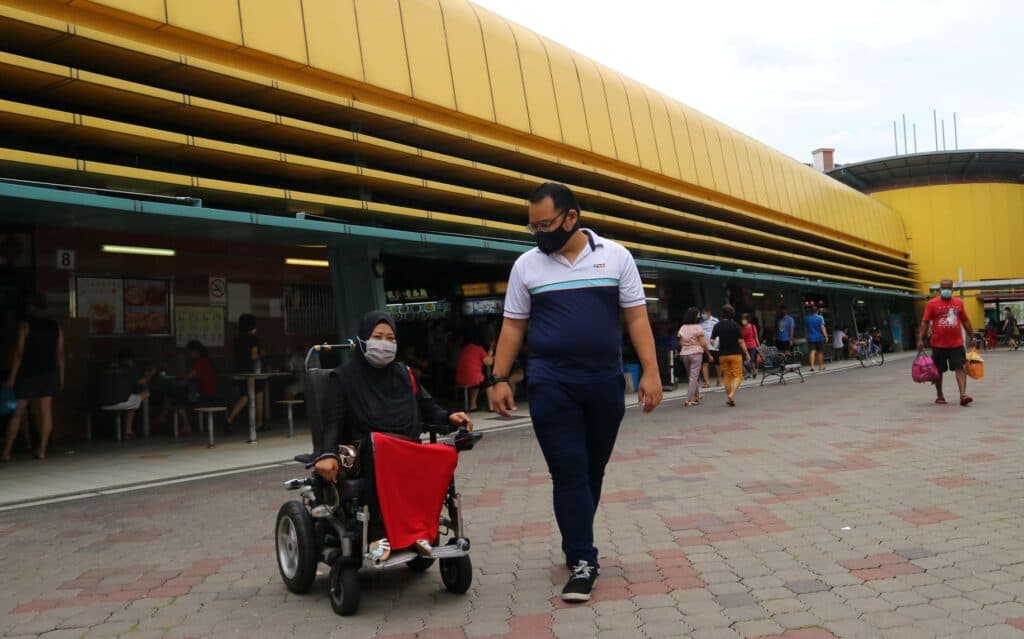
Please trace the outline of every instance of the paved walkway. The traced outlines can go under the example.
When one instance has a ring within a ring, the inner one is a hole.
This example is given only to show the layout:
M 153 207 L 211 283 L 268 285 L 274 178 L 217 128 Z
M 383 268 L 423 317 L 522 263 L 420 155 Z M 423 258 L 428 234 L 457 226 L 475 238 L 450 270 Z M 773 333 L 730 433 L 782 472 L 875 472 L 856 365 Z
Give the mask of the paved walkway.
M 0 465 L 0 510 L 57 499 L 79 498 L 217 473 L 229 473 L 287 463 L 297 454 L 309 452 L 309 431 L 304 419 L 296 418 L 295 438 L 286 438 L 287 426 L 283 419 L 274 420 L 274 431 L 260 434 L 258 445 L 247 444 L 248 429 L 242 427 L 232 436 L 225 436 L 218 421 L 215 449 L 208 449 L 206 436 L 195 430 L 192 436 L 175 441 L 169 435 L 169 426 L 153 428 L 152 438 L 118 442 L 105 439 L 54 446 L 49 459 L 43 463 L 33 460 L 25 450 L 10 464 Z M 508 418 L 486 413 L 474 413 L 477 429 L 489 431 L 528 427 L 530 423 L 526 402 L 521 400 L 513 417 Z M 857 367 L 857 362 L 841 362 L 830 368 L 831 373 Z M 683 388 L 665 395 L 669 403 L 683 398 L 686 392 Z M 635 405 L 636 395 L 626 398 Z M 756 386 L 757 382 L 751 381 L 747 385 Z
M 973 385 L 974 407 L 935 406 L 931 389 L 910 382 L 908 360 L 879 368 L 809 377 L 807 383 L 740 391 L 738 408 L 726 408 L 721 395 L 710 395 L 700 407 L 684 408 L 676 401 L 648 416 L 630 410 L 607 476 L 605 497 L 595 525 L 604 569 L 591 604 L 567 606 L 555 597 L 565 577 L 550 505 L 550 480 L 530 429 L 495 432 L 459 461 L 458 481 L 466 498 L 475 569 L 475 585 L 464 597 L 444 593 L 436 569 L 420 576 L 403 569 L 362 575 L 363 605 L 358 616 L 341 619 L 331 612 L 322 578 L 308 596 L 287 595 L 275 567 L 271 532 L 274 513 L 287 496 L 277 482 L 301 472 L 293 465 L 0 513 L 0 636 L 161 638 L 210 637 L 594 637 L 780 637 L 809 639 L 833 637 L 1024 637 L 1024 400 L 1017 384 L 1024 362 L 1020 354 L 986 353 L 988 379 Z

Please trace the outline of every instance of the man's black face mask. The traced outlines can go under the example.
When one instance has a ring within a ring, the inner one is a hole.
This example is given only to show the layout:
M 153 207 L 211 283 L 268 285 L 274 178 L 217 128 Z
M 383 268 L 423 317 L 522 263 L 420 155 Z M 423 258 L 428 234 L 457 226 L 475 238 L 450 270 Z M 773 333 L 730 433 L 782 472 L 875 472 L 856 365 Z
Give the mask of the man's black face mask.
M 535 241 L 539 249 L 544 253 L 549 255 L 562 249 L 579 227 L 578 219 L 568 231 L 564 227 L 564 222 L 555 229 L 550 231 L 539 231 L 534 233 Z

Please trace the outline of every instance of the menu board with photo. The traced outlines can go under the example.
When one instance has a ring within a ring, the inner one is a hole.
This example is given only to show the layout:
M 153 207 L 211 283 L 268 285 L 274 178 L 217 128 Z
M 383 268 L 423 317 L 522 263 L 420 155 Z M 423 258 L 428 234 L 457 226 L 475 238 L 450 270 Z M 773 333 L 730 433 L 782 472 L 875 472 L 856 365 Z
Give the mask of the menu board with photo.
M 168 292 L 168 284 L 166 280 L 148 280 L 134 279 L 124 281 L 124 302 L 125 332 L 129 334 L 141 335 L 154 334 L 169 334 Z
M 94 335 L 111 335 L 124 333 L 124 295 L 123 280 L 118 278 L 100 278 L 78 277 L 76 281 L 76 297 L 77 317 L 89 319 L 89 334 Z
M 210 347 L 223 347 L 225 342 L 225 308 L 221 306 L 206 307 L 200 306 L 175 306 L 175 329 L 177 346 L 185 348 L 190 340 L 197 340 L 205 346 Z
M 76 295 L 76 316 L 89 319 L 89 334 L 94 335 L 170 335 L 170 281 L 163 279 L 132 279 L 93 277 L 77 277 L 75 285 Z

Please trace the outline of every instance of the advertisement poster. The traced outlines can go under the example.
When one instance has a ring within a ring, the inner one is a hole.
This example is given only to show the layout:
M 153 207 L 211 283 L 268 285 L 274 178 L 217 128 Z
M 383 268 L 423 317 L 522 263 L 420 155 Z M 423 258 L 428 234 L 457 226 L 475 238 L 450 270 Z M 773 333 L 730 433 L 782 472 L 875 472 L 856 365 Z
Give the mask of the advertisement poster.
M 124 280 L 124 312 L 125 332 L 129 334 L 170 334 L 168 306 L 168 286 L 166 280 L 136 280 Z
M 124 297 L 123 280 L 112 278 L 96 278 L 78 277 L 76 283 L 76 304 L 78 317 L 89 319 L 89 334 L 94 335 L 105 335 L 120 334 L 124 332 Z
M 183 348 L 192 340 L 197 340 L 205 346 L 210 347 L 223 347 L 225 340 L 225 311 L 224 307 L 176 306 L 175 311 L 175 322 L 176 342 L 177 346 Z

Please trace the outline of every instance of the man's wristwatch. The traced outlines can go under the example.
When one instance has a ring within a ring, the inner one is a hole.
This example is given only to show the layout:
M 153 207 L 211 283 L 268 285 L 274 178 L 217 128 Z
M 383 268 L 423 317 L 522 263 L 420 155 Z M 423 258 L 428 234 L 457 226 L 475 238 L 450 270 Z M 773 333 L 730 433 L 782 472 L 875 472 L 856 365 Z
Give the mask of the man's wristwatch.
M 497 377 L 492 374 L 488 377 L 486 381 L 488 386 L 493 386 L 499 383 L 504 382 L 508 383 L 509 377 L 507 376 L 497 376 Z

